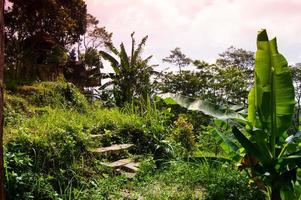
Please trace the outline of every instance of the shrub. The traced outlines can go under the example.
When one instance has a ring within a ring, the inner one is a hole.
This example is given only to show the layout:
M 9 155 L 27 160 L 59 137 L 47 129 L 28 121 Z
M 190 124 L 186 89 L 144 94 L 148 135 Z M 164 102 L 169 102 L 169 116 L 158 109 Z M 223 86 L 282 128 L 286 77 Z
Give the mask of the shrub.
M 264 194 L 257 188 L 253 188 L 249 184 L 249 177 L 245 173 L 241 173 L 229 168 L 230 167 L 226 166 L 219 169 L 215 168 L 211 168 L 206 172 L 208 173 L 203 181 L 202 180 L 203 184 L 206 188 L 205 193 L 205 199 L 208 200 L 255 200 L 253 199 L 260 200 L 264 200 Z
M 77 167 L 76 164 L 80 159 L 85 151 L 85 139 L 80 130 L 73 127 L 66 127 L 62 130 L 57 129 L 47 135 L 36 135 L 29 132 L 22 132 L 15 138 L 7 143 L 5 156 L 7 172 L 6 174 L 7 180 L 7 192 L 9 195 L 9 199 L 54 199 L 55 196 L 66 189 L 72 180 L 73 184 L 76 185 L 81 184 L 79 180 L 84 178 L 84 176 L 79 174 L 80 172 Z
M 248 183 L 249 179 L 247 175 L 243 173 L 237 171 L 230 165 L 224 164 L 217 162 L 211 162 L 213 163 L 206 162 L 198 163 L 200 162 L 192 163 L 182 162 L 176 161 L 178 162 L 173 162 L 171 166 L 163 173 L 162 177 L 166 182 L 171 180 L 175 183 L 181 183 L 181 185 L 188 185 L 195 188 L 202 188 L 202 195 L 204 199 L 209 200 L 213 199 L 216 200 L 249 200 L 258 199 L 256 200 L 264 199 L 263 193 L 256 188 L 251 188 Z
M 145 199 L 149 200 L 172 199 L 183 199 L 228 200 L 264 200 L 264 194 L 255 187 L 250 187 L 248 183 L 248 178 L 246 174 L 239 172 L 232 168 L 232 166 L 216 162 L 212 163 L 206 162 L 195 162 L 173 161 L 164 167 L 159 169 L 155 167 L 154 160 L 147 158 L 147 162 L 143 162 L 141 166 L 141 172 L 139 172 L 137 177 L 132 181 L 127 182 L 121 179 L 109 179 L 112 181 L 107 181 L 105 185 L 101 185 L 93 190 L 92 194 L 105 195 L 113 199 Z
M 195 149 L 196 145 L 196 141 L 193 130 L 193 125 L 189 122 L 187 117 L 184 115 L 179 115 L 179 116 L 175 122 L 174 123 L 175 126 L 172 132 L 172 136 L 171 134 L 172 139 L 178 143 L 183 147 L 185 156 L 186 155 L 191 154 L 194 149 Z
M 45 82 L 37 83 L 31 86 L 21 86 L 18 88 L 18 92 L 27 98 L 31 104 L 40 107 L 46 106 L 50 106 L 54 108 L 72 108 L 79 111 L 85 111 L 88 107 L 88 103 L 86 99 L 82 93 L 73 84 L 62 81 L 55 82 Z
M 5 99 L 4 104 L 4 126 L 11 125 L 13 126 L 17 124 L 23 120 L 21 119 L 25 116 L 29 116 L 33 114 L 33 110 L 25 99 L 18 96 L 5 93 L 4 98 Z

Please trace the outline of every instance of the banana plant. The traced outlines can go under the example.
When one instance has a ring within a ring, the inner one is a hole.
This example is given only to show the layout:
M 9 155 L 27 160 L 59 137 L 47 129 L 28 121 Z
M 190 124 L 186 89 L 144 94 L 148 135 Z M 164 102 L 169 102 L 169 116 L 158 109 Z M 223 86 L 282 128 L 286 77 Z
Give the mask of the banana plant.
M 255 61 L 255 83 L 248 96 L 248 110 L 247 127 L 243 130 L 233 126 L 233 133 L 239 142 L 244 148 L 248 156 L 254 158 L 255 162 L 252 165 L 246 166 L 251 168 L 253 176 L 261 179 L 266 185 L 270 186 L 272 200 L 276 200 L 281 199 L 280 191 L 293 190 L 293 185 L 296 178 L 297 169 L 301 163 L 301 155 L 297 144 L 284 139 L 288 136 L 287 131 L 291 125 L 294 112 L 295 100 L 294 89 L 290 70 L 287 62 L 283 55 L 278 52 L 276 38 L 269 40 L 266 31 L 264 30 L 259 32 L 257 39 L 257 49 Z M 289 191 L 285 194 L 293 193 Z
M 136 42 L 134 38 L 134 33 L 132 33 L 131 36 L 132 41 L 131 46 L 131 51 L 129 55 L 126 51 L 123 43 L 120 44 L 120 51 L 112 45 L 114 44 L 108 43 L 107 46 L 112 53 L 111 55 L 105 51 L 100 51 L 101 58 L 110 62 L 111 66 L 115 73 L 102 74 L 103 77 L 110 78 L 111 80 L 100 87 L 100 90 L 104 89 L 113 84 L 114 88 L 113 92 L 117 106 L 122 106 L 126 103 L 130 103 L 135 96 L 141 96 L 145 99 L 148 94 L 149 96 L 150 88 L 150 76 L 157 73 L 153 68 L 157 65 L 150 65 L 149 62 L 152 56 L 145 58 L 140 57 L 148 37 L 147 36 L 143 38 L 136 48 Z
M 250 91 L 248 97 L 248 115 L 246 119 L 242 120 L 240 115 L 232 127 L 232 131 L 235 137 L 241 145 L 245 153 L 241 161 L 242 166 L 246 168 L 259 187 L 266 190 L 272 200 L 289 199 L 297 199 L 300 197 L 295 194 L 293 190 L 296 183 L 298 169 L 301 165 L 301 149 L 298 140 L 299 133 L 294 135 L 288 136 L 287 130 L 291 126 L 295 103 L 294 87 L 292 81 L 291 73 L 286 60 L 283 55 L 278 52 L 276 38 L 269 41 L 266 30 L 262 30 L 258 33 L 257 40 L 257 51 L 256 53 L 254 75 L 255 79 L 253 88 Z M 230 118 L 235 119 L 236 115 L 231 111 L 231 115 L 227 112 L 222 112 L 216 107 L 212 107 L 210 104 L 202 102 L 201 105 L 199 100 L 187 103 L 189 98 L 181 97 L 181 101 L 171 95 L 160 95 L 167 98 L 168 102 L 170 97 L 172 100 L 189 109 L 194 108 L 195 110 L 206 111 L 205 113 L 220 119 Z

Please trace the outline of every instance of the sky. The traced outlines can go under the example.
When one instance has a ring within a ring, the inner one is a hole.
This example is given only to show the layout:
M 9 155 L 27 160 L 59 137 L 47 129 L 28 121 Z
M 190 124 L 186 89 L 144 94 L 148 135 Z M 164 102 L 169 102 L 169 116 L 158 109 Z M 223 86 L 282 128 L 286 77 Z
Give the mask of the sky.
M 97 17 L 101 26 L 105 26 L 108 31 L 113 32 L 113 41 L 116 46 L 123 42 L 130 47 L 130 35 L 134 30 L 136 40 L 139 41 L 143 36 L 148 35 L 149 37 L 144 50 L 144 56 L 153 55 L 152 64 L 158 64 L 162 65 L 162 58 L 167 57 L 172 49 L 177 47 L 181 48 L 182 52 L 193 59 L 200 59 L 208 62 L 213 63 L 220 53 L 221 53 L 231 46 L 248 50 L 256 51 L 256 36 L 258 31 L 263 28 L 267 29 L 270 38 L 277 37 L 279 51 L 286 57 L 289 63 L 294 63 L 301 62 L 301 0 L 86 0 L 87 7 L 89 13 Z

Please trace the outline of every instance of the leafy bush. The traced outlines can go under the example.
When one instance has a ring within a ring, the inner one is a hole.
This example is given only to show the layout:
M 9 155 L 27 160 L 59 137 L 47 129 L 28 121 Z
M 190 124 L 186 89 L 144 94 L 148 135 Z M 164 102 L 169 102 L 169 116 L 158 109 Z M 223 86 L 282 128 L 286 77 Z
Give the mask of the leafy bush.
M 85 111 L 88 106 L 87 101 L 84 96 L 84 95 L 80 93 L 79 89 L 74 86 L 73 84 L 62 81 L 57 81 L 55 82 L 45 82 L 37 83 L 31 86 L 22 86 L 18 88 L 18 93 L 20 93 L 28 99 L 30 103 L 34 105 L 39 107 L 48 106 L 60 108 L 71 108 L 75 109 L 79 111 Z
M 111 144 L 122 143 L 131 143 L 135 144 L 136 148 L 136 153 L 143 154 L 155 154 L 156 158 L 160 159 L 166 156 L 166 152 L 170 150 L 165 149 L 165 139 L 170 135 L 172 128 L 170 124 L 169 116 L 164 112 L 157 111 L 154 105 L 150 105 L 143 107 L 135 106 L 132 104 L 127 104 L 124 108 L 120 110 L 116 109 L 101 109 L 95 112 L 95 118 L 98 123 L 94 125 L 90 132 L 93 134 L 104 134 L 100 141 L 102 145 L 107 146 Z
M 215 154 L 216 155 L 220 154 L 222 151 L 222 147 L 221 149 L 220 142 L 216 139 L 216 135 L 211 133 L 211 131 L 213 127 L 209 125 L 207 126 L 202 126 L 202 130 L 200 132 L 198 136 L 198 149 L 203 152 L 211 152 Z
M 85 150 L 85 137 L 83 137 L 81 131 L 72 127 L 68 127 L 65 129 L 58 130 L 43 136 L 35 135 L 29 132 L 21 132 L 18 137 L 10 141 L 6 146 L 6 151 L 5 156 L 7 172 L 7 181 L 8 199 L 52 199 L 58 195 L 59 191 L 64 191 L 68 185 L 70 180 L 72 180 L 74 184 L 80 184 L 78 179 L 79 175 L 79 172 L 75 164 L 82 156 Z
M 232 170 L 226 166 L 219 169 L 215 168 L 211 168 L 207 170 L 207 175 L 203 181 L 203 185 L 205 185 L 206 189 L 205 195 L 205 199 L 210 200 L 251 200 L 255 199 L 260 200 L 260 199 L 265 200 L 263 193 L 257 188 L 253 187 L 248 184 L 249 178 L 245 173 L 241 173 L 236 171 L 232 169 Z
M 19 122 L 21 122 L 23 117 L 28 115 L 32 115 L 33 114 L 33 110 L 32 109 L 29 105 L 27 101 L 23 98 L 18 96 L 5 93 L 4 99 L 5 97 L 4 106 L 4 126 L 11 125 L 15 125 Z
M 245 173 L 241 173 L 233 169 L 231 165 L 223 164 L 216 162 L 211 163 L 207 162 L 200 163 L 174 162 L 162 177 L 166 180 L 171 180 L 176 183 L 180 183 L 183 185 L 188 185 L 195 188 L 202 188 L 202 197 L 205 199 L 226 200 L 231 199 L 235 200 L 260 199 L 264 199 L 264 195 L 258 189 L 249 187 L 248 182 L 249 179 Z
M 193 130 L 193 125 L 189 122 L 187 117 L 184 115 L 180 115 L 174 123 L 175 126 L 172 132 L 172 136 L 171 134 L 172 139 L 178 143 L 182 146 L 184 150 L 184 154 L 187 155 L 192 153 L 196 146 L 196 139 Z

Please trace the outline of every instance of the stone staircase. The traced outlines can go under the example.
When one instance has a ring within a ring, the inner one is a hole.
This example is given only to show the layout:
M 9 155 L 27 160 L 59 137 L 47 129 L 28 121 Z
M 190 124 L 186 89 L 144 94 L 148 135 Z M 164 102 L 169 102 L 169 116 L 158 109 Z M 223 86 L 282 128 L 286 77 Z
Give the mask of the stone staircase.
M 133 178 L 136 174 L 139 169 L 139 165 L 140 163 L 135 161 L 134 159 L 126 157 L 127 158 L 120 158 L 120 159 L 108 162 L 101 162 L 101 165 L 112 169 L 119 174 L 123 174 L 125 176 L 129 178 Z M 136 145 L 132 144 L 113 144 L 113 145 L 105 147 L 101 147 L 88 150 L 93 154 L 99 154 L 108 156 L 109 155 L 114 154 L 118 155 L 118 153 L 126 151 L 134 147 Z M 92 135 L 89 137 L 93 140 L 94 140 L 99 137 L 101 137 L 101 135 Z

